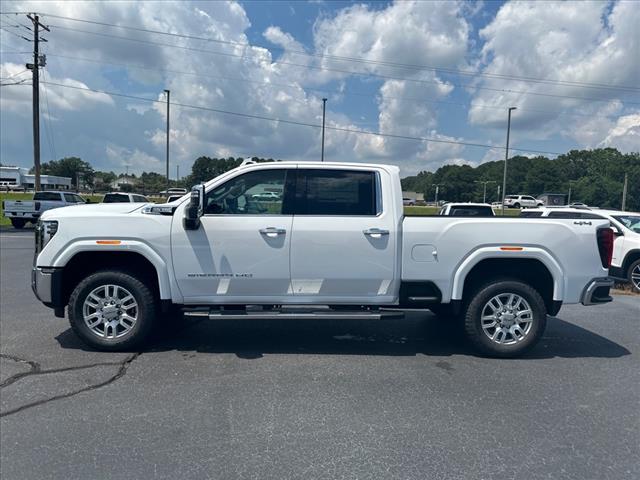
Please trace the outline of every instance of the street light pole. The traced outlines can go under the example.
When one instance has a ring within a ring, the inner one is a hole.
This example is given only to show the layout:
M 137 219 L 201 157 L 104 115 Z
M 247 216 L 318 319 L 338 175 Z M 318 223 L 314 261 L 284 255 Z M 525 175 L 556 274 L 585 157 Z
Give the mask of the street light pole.
M 486 194 L 487 184 L 492 183 L 497 183 L 494 181 L 474 181 L 474 183 L 482 183 L 483 185 L 483 203 L 486 203 Z
M 506 191 L 507 166 L 509 144 L 510 132 L 511 114 L 512 110 L 518 109 L 515 107 L 508 107 L 508 118 L 507 135 L 506 142 L 505 159 L 503 175 L 502 200 L 502 214 L 504 217 L 504 203 Z
M 166 124 L 166 180 L 167 184 L 166 188 L 168 192 L 170 183 L 169 178 L 169 147 L 170 125 L 170 90 L 166 89 L 164 91 L 166 94 L 167 101 Z
M 325 133 L 325 122 L 326 106 L 327 98 L 322 98 L 323 104 L 323 109 L 322 130 L 322 136 L 321 157 L 321 162 L 325 161 L 324 160 L 324 153 Z
M 577 181 L 569 181 L 569 191 L 568 196 L 567 205 L 570 205 L 571 204 L 572 186 Z

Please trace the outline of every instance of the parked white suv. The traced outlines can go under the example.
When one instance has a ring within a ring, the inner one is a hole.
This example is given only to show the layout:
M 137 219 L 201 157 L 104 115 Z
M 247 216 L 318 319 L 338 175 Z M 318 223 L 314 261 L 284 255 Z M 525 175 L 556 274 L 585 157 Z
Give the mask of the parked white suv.
M 545 204 L 541 201 L 536 199 L 535 197 L 527 195 L 506 195 L 504 201 L 504 206 L 512 208 L 534 208 L 543 206 Z
M 572 218 L 578 218 L 584 221 L 605 219 L 610 221 L 615 237 L 610 271 L 610 275 L 617 278 L 623 279 L 631 284 L 635 291 L 640 292 L 640 213 L 611 210 L 591 209 L 582 206 L 578 208 L 561 207 L 552 209 L 548 207 L 521 212 L 520 217 L 544 217 L 561 219 Z

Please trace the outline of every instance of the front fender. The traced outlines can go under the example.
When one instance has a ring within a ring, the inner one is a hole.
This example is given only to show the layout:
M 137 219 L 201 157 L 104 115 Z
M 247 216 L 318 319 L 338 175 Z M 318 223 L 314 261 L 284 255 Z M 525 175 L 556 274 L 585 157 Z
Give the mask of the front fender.
M 108 243 L 98 243 L 105 241 L 97 240 L 90 240 L 86 239 L 72 242 L 64 247 L 58 255 L 53 259 L 52 267 L 64 267 L 77 254 L 81 252 L 96 252 L 119 251 L 134 252 L 140 254 L 150 262 L 155 268 L 158 278 L 159 291 L 161 299 L 172 299 L 171 290 L 167 264 L 160 255 L 148 245 L 142 242 L 135 240 L 122 239 L 116 240 L 109 240 Z

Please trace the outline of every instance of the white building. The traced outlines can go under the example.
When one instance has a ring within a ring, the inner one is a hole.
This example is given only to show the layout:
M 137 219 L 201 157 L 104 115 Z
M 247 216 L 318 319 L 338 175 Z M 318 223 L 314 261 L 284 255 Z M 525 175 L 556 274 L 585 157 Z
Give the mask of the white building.
M 120 174 L 117 179 L 110 183 L 110 188 L 114 191 L 118 191 L 124 188 L 125 189 L 129 187 L 135 187 L 139 182 L 138 178 L 131 175 Z
M 8 187 L 14 189 L 22 189 L 33 190 L 35 186 L 35 174 L 29 174 L 29 169 L 21 167 L 7 166 L 2 166 L 0 169 L 0 190 Z M 50 175 L 40 175 L 41 190 L 68 190 L 72 188 L 71 178 L 67 177 L 54 176 Z

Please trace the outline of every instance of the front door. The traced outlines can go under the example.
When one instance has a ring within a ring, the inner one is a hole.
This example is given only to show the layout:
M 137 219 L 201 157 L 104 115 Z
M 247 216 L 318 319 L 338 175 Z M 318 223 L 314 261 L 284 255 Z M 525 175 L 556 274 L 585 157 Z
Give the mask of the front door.
M 395 271 L 397 229 L 392 208 L 382 209 L 382 193 L 380 173 L 365 169 L 312 169 L 298 168 L 297 173 L 295 212 L 291 245 L 291 283 L 296 302 L 359 304 L 378 304 L 393 301 L 398 287 L 393 280 L 397 278 Z M 386 205 L 393 205 L 390 198 Z
M 276 303 L 284 301 L 290 293 L 290 280 L 289 259 L 293 216 L 283 214 L 283 204 L 287 174 L 291 169 L 262 167 L 261 169 L 239 174 L 206 192 L 204 210 L 199 230 L 185 230 L 179 217 L 174 220 L 172 232 L 172 252 L 175 276 L 186 303 Z

